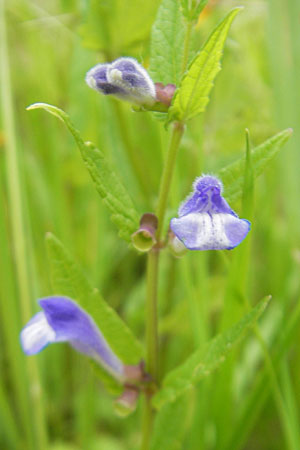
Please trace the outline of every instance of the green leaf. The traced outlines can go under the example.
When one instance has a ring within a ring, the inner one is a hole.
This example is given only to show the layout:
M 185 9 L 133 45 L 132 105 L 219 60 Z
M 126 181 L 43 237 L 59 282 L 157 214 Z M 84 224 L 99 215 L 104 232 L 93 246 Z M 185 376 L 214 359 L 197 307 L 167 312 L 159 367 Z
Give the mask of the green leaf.
M 225 332 L 217 336 L 212 340 L 202 349 L 200 349 L 193 354 L 180 366 L 169 373 L 165 378 L 163 382 L 162 388 L 153 398 L 153 406 L 159 409 L 166 403 L 174 400 L 181 395 L 188 389 L 199 382 L 203 378 L 209 376 L 213 370 L 217 369 L 224 360 L 231 349 L 245 334 L 255 323 L 266 307 L 270 299 L 270 297 L 264 299 L 236 324 Z
M 232 22 L 235 17 L 241 8 L 236 8 L 231 11 L 212 33 L 200 51 L 195 57 L 191 63 L 187 71 L 183 77 L 179 87 L 175 93 L 172 104 L 169 110 L 169 121 L 175 120 L 186 121 L 204 111 L 209 100 L 209 95 L 212 88 L 214 80 L 217 74 L 221 69 L 220 61 L 222 56 L 224 44 Z
M 196 0 L 194 10 L 194 16 L 191 18 L 196 19 L 197 19 L 202 10 L 204 9 L 208 2 L 208 0 Z
M 185 430 L 186 422 L 185 418 L 188 417 L 183 412 L 188 410 L 189 405 L 187 396 L 183 396 L 163 406 L 156 416 L 150 445 L 150 450 L 163 450 L 161 449 L 170 450 L 181 448 L 181 441 Z
M 119 229 L 119 235 L 126 241 L 131 242 L 131 234 L 138 229 L 139 216 L 135 209 L 132 201 L 128 193 L 121 182 L 119 177 L 115 172 L 111 164 L 105 158 L 102 152 L 89 142 L 84 142 L 80 135 L 79 131 L 74 127 L 70 120 L 68 115 L 62 110 L 52 105 L 41 103 L 35 103 L 26 109 L 31 110 L 41 108 L 54 115 L 63 121 L 73 136 L 78 147 L 85 164 L 104 203 L 111 212 L 111 219 Z
M 89 363 L 93 371 L 96 376 L 102 383 L 105 387 L 108 392 L 115 396 L 117 396 L 121 395 L 124 389 L 123 385 L 120 384 L 118 380 L 117 380 L 109 373 L 97 363 L 92 359 L 89 359 Z
M 191 0 L 181 0 L 181 7 L 182 5 L 183 15 L 188 19 L 186 20 L 192 21 L 197 20 L 201 12 L 207 4 L 209 0 L 192 0 L 192 2 L 189 1 Z
M 151 38 L 150 65 L 149 73 L 154 82 L 161 82 L 164 84 L 172 83 L 177 85 L 179 83 L 181 71 L 183 50 L 184 34 L 184 25 L 179 0 L 163 0 L 158 10 L 157 16 L 152 28 Z
M 125 364 L 136 364 L 141 360 L 143 352 L 141 345 L 136 339 L 131 331 L 118 315 L 103 299 L 97 290 L 92 288 L 87 280 L 77 265 L 72 259 L 70 255 L 59 240 L 49 232 L 46 238 L 50 258 L 53 286 L 55 293 L 68 296 L 78 302 L 82 308 L 86 310 L 91 315 L 109 344 L 111 348 Z
M 286 129 L 266 141 L 257 147 L 251 150 L 251 155 L 252 175 L 254 179 L 262 173 L 270 162 L 288 140 L 292 134 L 293 130 L 291 129 Z M 232 202 L 238 199 L 242 195 L 244 182 L 245 160 L 245 155 L 233 163 L 220 170 L 217 174 L 223 182 L 224 188 L 224 195 L 229 202 Z

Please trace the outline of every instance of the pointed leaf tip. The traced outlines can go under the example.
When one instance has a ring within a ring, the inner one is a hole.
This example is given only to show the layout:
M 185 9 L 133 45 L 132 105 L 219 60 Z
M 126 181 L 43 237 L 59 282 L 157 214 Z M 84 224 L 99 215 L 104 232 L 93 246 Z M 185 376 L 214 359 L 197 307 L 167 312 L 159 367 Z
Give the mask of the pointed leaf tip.
M 91 143 L 86 143 L 82 138 L 79 131 L 75 128 L 67 114 L 61 109 L 55 106 L 45 103 L 35 103 L 28 106 L 26 110 L 39 109 L 43 109 L 63 121 L 66 126 L 71 133 L 80 151 L 83 160 L 91 176 L 96 188 L 104 203 L 110 211 L 112 221 L 116 224 L 119 229 L 119 236 L 128 242 L 131 242 L 131 235 L 137 229 L 138 215 L 131 198 L 121 181 L 121 177 L 115 171 L 111 164 L 105 157 L 102 151 L 97 148 Z
M 205 111 L 207 105 L 209 101 L 210 93 L 213 87 L 216 76 L 221 69 L 221 60 L 225 43 L 231 24 L 241 8 L 239 7 L 231 10 L 223 20 L 218 25 L 213 31 L 201 49 L 192 61 L 184 75 L 178 88 L 175 92 L 172 104 L 169 110 L 168 119 L 168 123 L 175 120 L 182 121 L 186 121 Z
M 47 233 L 46 241 L 50 264 L 52 283 L 54 291 L 58 292 L 63 295 L 74 299 L 92 317 L 104 336 L 111 348 L 124 363 L 129 364 L 136 364 L 143 358 L 143 349 L 140 343 L 130 329 L 121 318 L 104 300 L 99 293 L 93 289 L 84 275 L 68 251 L 56 236 L 51 233 Z
M 268 165 L 291 136 L 293 131 L 290 127 L 276 134 L 255 148 L 251 149 L 251 160 L 254 179 L 260 175 L 265 170 Z M 224 194 L 227 201 L 232 202 L 236 201 L 242 195 L 244 175 L 245 159 L 245 154 L 234 162 L 224 167 L 217 172 L 218 177 L 222 180 L 224 188 Z

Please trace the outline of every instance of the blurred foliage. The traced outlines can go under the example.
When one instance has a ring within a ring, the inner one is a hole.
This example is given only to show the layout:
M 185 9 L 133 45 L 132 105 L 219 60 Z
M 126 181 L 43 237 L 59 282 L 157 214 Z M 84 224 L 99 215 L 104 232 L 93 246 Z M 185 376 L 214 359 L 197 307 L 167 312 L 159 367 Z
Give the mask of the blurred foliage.
M 95 50 L 101 51 L 113 58 L 121 55 L 125 55 L 137 51 L 149 37 L 151 27 L 154 20 L 159 1 L 155 0 L 141 4 L 140 0 L 132 0 L 125 2 L 122 0 L 90 0 L 87 4 L 86 16 L 83 24 L 80 29 L 80 34 L 82 37 L 83 45 Z
M 206 113 L 191 120 L 180 150 L 168 213 L 170 218 L 188 192 L 194 178 L 204 172 L 215 173 L 245 153 L 244 129 L 248 127 L 254 148 L 283 129 L 292 127 L 295 133 L 263 175 L 255 180 L 251 241 L 230 252 L 191 252 L 178 261 L 166 253 L 161 258 L 160 300 L 161 368 L 164 373 L 184 362 L 190 354 L 218 332 L 230 327 L 245 314 L 245 297 L 252 305 L 269 293 L 273 298 L 260 323 L 260 329 L 272 358 L 288 418 L 287 424 L 278 405 L 263 353 L 254 335 L 250 334 L 215 373 L 189 392 L 188 406 L 184 410 L 183 448 L 189 450 L 299 449 L 299 386 L 300 354 L 298 350 L 300 310 L 299 302 L 300 230 L 299 192 L 300 146 L 300 58 L 299 1 L 262 0 L 258 2 L 227 0 L 211 0 L 201 14 L 192 37 L 191 57 L 202 46 L 211 31 L 232 7 L 245 6 L 244 10 L 235 20 L 225 47 L 222 69 L 216 81 Z M 26 112 L 25 108 L 36 101 L 54 104 L 65 110 L 80 129 L 84 140 L 93 141 L 119 173 L 139 212 L 153 211 L 156 204 L 159 181 L 168 137 L 162 124 L 149 113 L 132 113 L 130 106 L 99 95 L 84 84 L 85 74 L 94 64 L 123 55 L 133 56 L 148 67 L 150 32 L 160 1 L 103 1 L 55 0 L 49 3 L 38 0 L 12 0 L 5 2 L 11 70 L 11 89 L 15 118 L 15 127 L 27 267 L 32 312 L 37 310 L 36 298 L 53 294 L 44 234 L 51 231 L 64 243 L 91 283 L 143 341 L 144 333 L 145 256 L 136 254 L 119 238 L 81 160 L 75 144 L 63 125 L 39 111 Z M 87 364 L 87 360 L 63 344 L 49 348 L 35 359 L 41 374 L 43 406 L 50 450 L 137 450 L 139 445 L 141 408 L 124 421 L 115 415 L 112 400 Z M 0 346 L 0 449 L 35 449 L 32 438 L 32 390 L 30 373 L 19 345 L 19 332 L 25 321 L 21 306 L 23 287 L 18 280 L 15 242 L 13 238 L 14 206 L 8 196 L 8 179 L 16 182 L 6 163 L 8 137 L 2 113 L 0 133 L 0 165 L 1 197 L 0 220 Z M 239 214 L 243 206 L 238 198 L 234 206 Z M 195 309 L 200 315 L 199 323 L 195 322 Z

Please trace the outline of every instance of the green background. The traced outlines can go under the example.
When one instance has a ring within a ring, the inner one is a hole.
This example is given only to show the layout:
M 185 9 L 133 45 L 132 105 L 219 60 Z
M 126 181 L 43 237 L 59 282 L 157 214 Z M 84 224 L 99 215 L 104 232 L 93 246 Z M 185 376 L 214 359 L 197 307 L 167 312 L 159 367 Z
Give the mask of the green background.
M 134 56 L 147 68 L 149 64 L 150 31 L 159 2 L 154 0 L 104 1 L 6 1 L 5 19 L 9 60 L 1 59 L 2 68 L 10 68 L 10 77 L 1 76 L 0 180 L 1 184 L 0 232 L 0 447 L 4 449 L 42 449 L 35 436 L 43 443 L 45 427 L 48 443 L 42 445 L 52 450 L 86 449 L 121 450 L 138 448 L 140 436 L 140 409 L 124 420 L 115 414 L 112 399 L 90 369 L 87 359 L 64 345 L 52 346 L 36 357 L 24 358 L 19 343 L 19 331 L 37 308 L 36 299 L 53 294 L 44 234 L 51 231 L 63 242 L 90 280 L 143 341 L 144 337 L 145 255 L 139 255 L 118 238 L 117 232 L 89 177 L 74 143 L 63 125 L 43 111 L 26 112 L 25 108 L 35 102 L 46 102 L 65 109 L 85 139 L 93 141 L 116 167 L 141 214 L 154 210 L 168 135 L 162 124 L 149 113 L 133 113 L 129 105 L 99 95 L 84 83 L 85 74 L 93 65 L 122 56 Z M 242 246 L 232 252 L 191 252 L 179 261 L 165 253 L 161 260 L 160 300 L 161 366 L 164 373 L 182 362 L 197 345 L 201 345 L 220 330 L 227 328 L 245 313 L 241 292 L 252 305 L 269 293 L 273 298 L 259 325 L 269 348 L 284 404 L 279 404 L 275 381 L 270 379 L 261 349 L 254 335 L 250 335 L 218 371 L 189 393 L 188 407 L 181 411 L 185 429 L 183 444 L 176 446 L 185 450 L 300 449 L 299 423 L 298 419 L 300 354 L 299 350 L 300 172 L 300 3 L 296 0 L 211 1 L 200 17 L 193 39 L 193 49 L 197 50 L 218 22 L 234 5 L 245 7 L 235 20 L 226 43 L 221 72 L 218 76 L 206 113 L 192 120 L 182 142 L 167 217 L 172 217 L 183 198 L 190 192 L 192 181 L 202 173 L 214 173 L 245 151 L 245 128 L 249 129 L 253 147 L 286 127 L 295 130 L 289 142 L 255 184 L 255 200 L 250 244 L 245 253 Z M 201 323 L 194 324 L 189 301 L 192 297 L 200 310 Z M 241 205 L 238 201 L 233 207 L 241 215 Z M 1 38 L 0 47 L 5 50 L 5 41 Z

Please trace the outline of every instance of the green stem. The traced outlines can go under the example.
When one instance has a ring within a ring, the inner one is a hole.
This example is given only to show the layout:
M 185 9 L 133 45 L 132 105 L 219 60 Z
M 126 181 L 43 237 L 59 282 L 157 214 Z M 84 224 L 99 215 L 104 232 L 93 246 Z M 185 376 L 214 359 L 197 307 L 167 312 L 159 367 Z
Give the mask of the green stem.
M 159 195 L 158 204 L 156 213 L 158 218 L 158 227 L 156 237 L 159 244 L 163 228 L 163 225 L 167 202 L 174 170 L 176 158 L 178 152 L 179 146 L 184 130 L 184 124 L 180 122 L 176 122 L 173 127 L 173 130 L 168 151 L 164 168 L 161 181 Z
M 160 254 L 159 245 L 163 228 L 165 213 L 175 166 L 176 157 L 184 130 L 184 124 L 178 122 L 174 124 L 161 181 L 157 208 L 158 226 L 156 237 L 158 244 L 158 248 L 152 250 L 148 253 L 147 266 L 147 280 L 146 303 L 146 362 L 147 370 L 155 383 L 159 383 L 159 374 L 158 333 L 157 306 L 158 284 L 158 276 L 159 258 Z M 151 432 L 154 416 L 154 412 L 151 405 L 151 393 L 146 393 L 143 413 L 142 442 L 142 450 L 149 450 Z
M 182 73 L 183 75 L 185 71 L 188 63 L 189 53 L 190 42 L 192 27 L 193 29 L 193 22 L 189 21 L 188 22 L 186 27 L 186 31 L 184 43 L 183 57 L 182 64 Z
M 149 373 L 156 382 L 158 379 L 158 342 L 157 319 L 157 302 L 158 280 L 159 250 L 155 249 L 148 253 L 147 268 L 147 283 L 146 306 L 147 313 L 146 324 L 147 369 Z M 184 124 L 177 122 L 174 125 L 163 172 L 161 182 L 157 209 L 158 225 L 156 236 L 158 244 L 162 235 L 163 224 L 172 178 L 174 172 L 176 157 L 178 152 L 179 146 L 184 130 Z
M 185 128 L 184 124 L 179 121 L 174 124 L 160 185 L 156 214 L 158 219 L 158 226 L 156 234 L 158 249 L 153 250 L 148 253 L 147 268 L 147 284 L 146 307 L 147 312 L 146 327 L 147 363 L 147 368 L 156 383 L 159 381 L 158 352 L 158 331 L 157 308 L 158 278 L 159 257 L 160 253 L 159 249 L 168 199 L 178 151 L 182 136 Z M 154 412 L 151 406 L 151 396 L 147 395 L 145 399 L 143 426 L 142 450 L 148 450 L 150 445 L 150 438 L 154 416 Z M 190 38 L 192 27 L 192 23 L 188 23 L 186 31 L 182 68 L 182 72 L 185 71 L 188 60 Z
M 147 262 L 147 279 L 146 302 L 146 369 L 156 383 L 158 380 L 158 331 L 157 308 L 158 275 L 159 253 L 160 251 L 152 250 L 148 253 Z M 145 394 L 143 410 L 142 437 L 142 441 L 141 450 L 148 450 L 150 445 L 150 440 L 154 415 L 154 411 L 151 405 L 151 393 L 147 392 Z
M 153 250 L 148 253 L 147 268 L 147 282 L 146 305 L 146 338 L 147 360 L 147 370 L 156 382 L 158 379 L 158 341 L 157 318 L 157 302 L 158 280 L 159 251 Z
M 16 270 L 20 296 L 20 303 L 22 319 L 24 323 L 30 319 L 32 314 L 30 289 L 27 262 L 28 256 L 26 250 L 26 234 L 23 215 L 22 200 L 17 146 L 15 129 L 14 112 L 11 85 L 10 67 L 9 63 L 7 37 L 5 15 L 5 0 L 0 0 L 0 26 L 1 34 L 0 38 L 1 46 L 1 80 L 3 123 L 6 139 L 6 158 L 7 184 L 9 198 L 10 212 L 10 219 L 12 231 Z M 36 448 L 41 449 L 47 448 L 46 429 L 44 419 L 44 413 L 41 401 L 41 393 L 38 369 L 35 359 L 26 359 L 28 377 L 30 382 L 30 397 L 32 409 L 26 412 L 32 415 L 33 429 L 35 430 L 36 444 Z
M 148 450 L 150 445 L 150 441 L 151 435 L 154 416 L 154 412 L 151 406 L 151 396 L 150 396 L 146 394 L 144 400 L 143 418 L 142 429 L 142 437 L 141 450 Z

